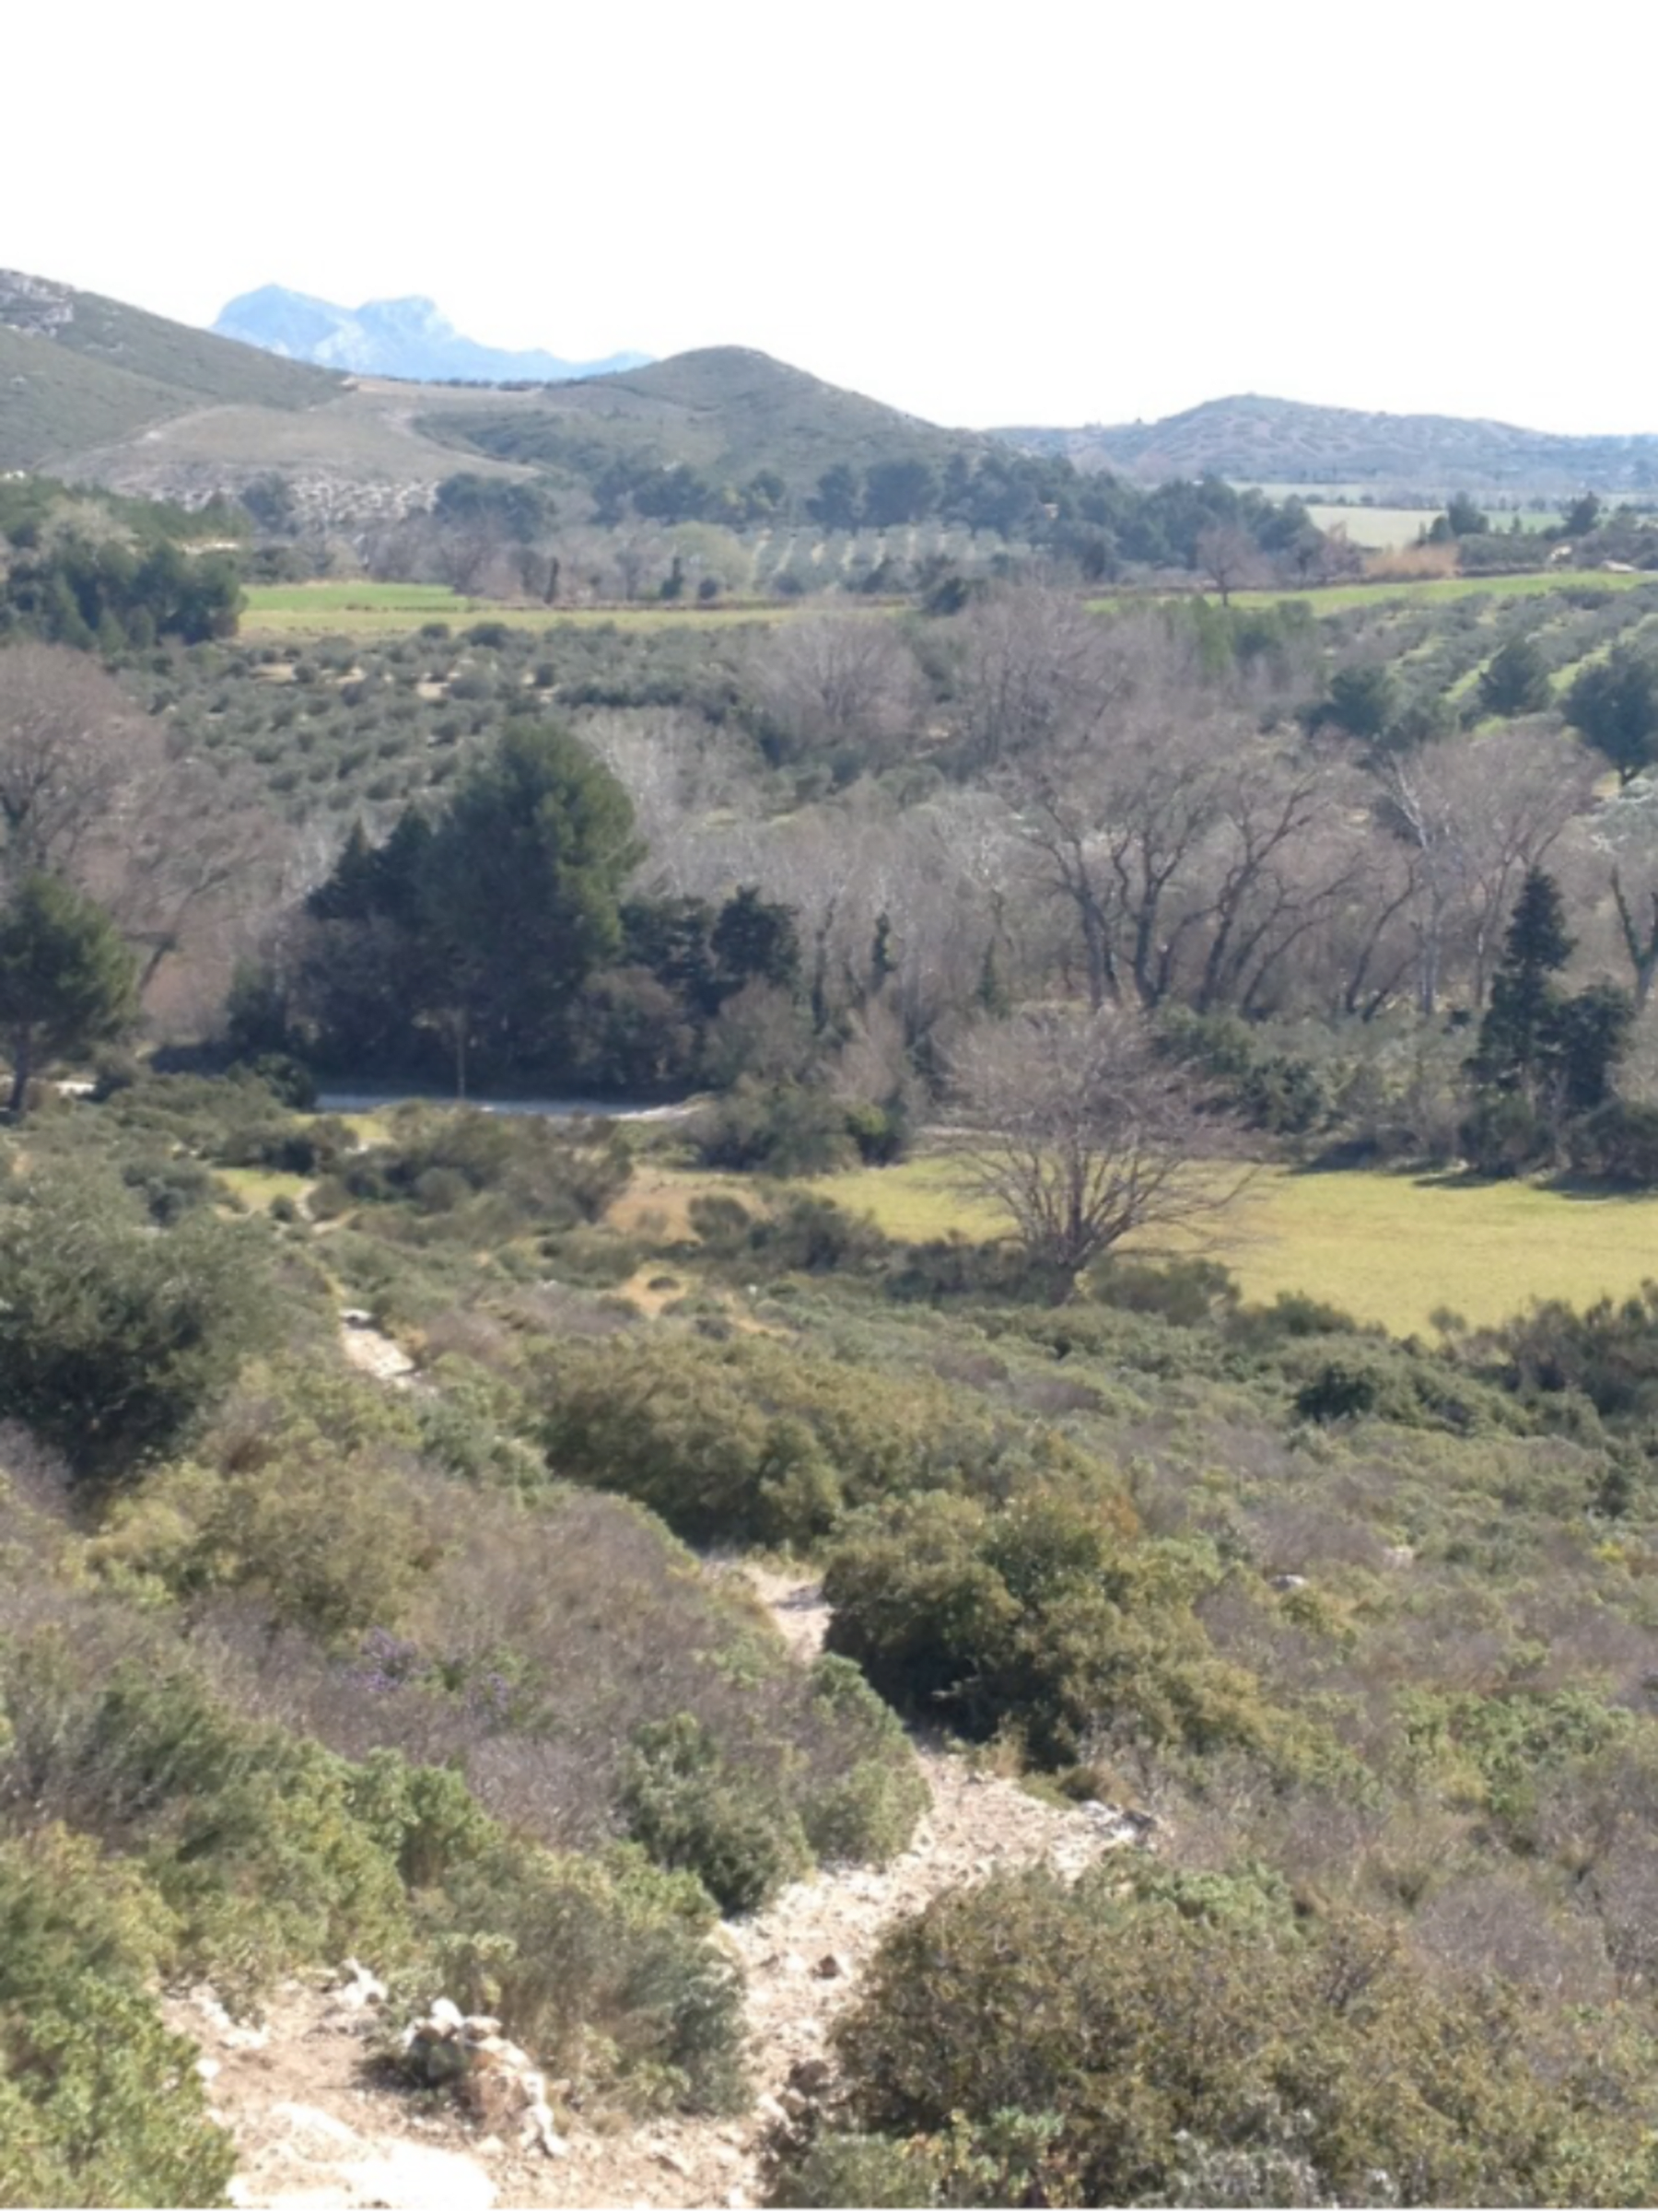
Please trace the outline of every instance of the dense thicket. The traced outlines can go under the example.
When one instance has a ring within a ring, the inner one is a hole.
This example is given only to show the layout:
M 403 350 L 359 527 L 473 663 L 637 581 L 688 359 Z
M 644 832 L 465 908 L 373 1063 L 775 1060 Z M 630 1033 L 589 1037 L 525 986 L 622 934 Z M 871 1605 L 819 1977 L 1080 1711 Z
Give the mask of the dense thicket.
M 189 555 L 169 540 L 134 550 L 119 541 L 92 542 L 68 537 L 43 547 L 15 546 L 0 578 L 0 643 L 16 635 L 107 652 L 151 647 L 158 639 L 175 638 L 187 645 L 233 636 L 243 598 L 235 566 L 219 555 Z

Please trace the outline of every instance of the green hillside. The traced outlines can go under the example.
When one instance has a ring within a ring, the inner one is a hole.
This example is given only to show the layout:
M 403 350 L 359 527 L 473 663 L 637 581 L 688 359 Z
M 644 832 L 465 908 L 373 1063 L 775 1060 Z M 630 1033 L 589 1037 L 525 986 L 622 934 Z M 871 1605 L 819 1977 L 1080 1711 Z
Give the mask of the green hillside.
M 1559 436 L 1494 421 L 1430 415 L 1395 415 L 1305 404 L 1250 394 L 1219 399 L 1154 422 L 1073 428 L 1015 427 L 998 434 L 1027 452 L 1066 455 L 1080 469 L 1108 469 L 1144 483 L 1212 473 L 1236 482 L 1291 485 L 1371 485 L 1442 492 L 1459 486 L 1492 490 L 1646 492 L 1658 483 L 1658 436 Z
M 893 461 L 921 460 L 941 468 L 954 453 L 975 458 L 991 450 L 992 441 L 975 434 L 944 429 L 747 348 L 697 349 L 637 370 L 529 392 L 438 395 L 420 426 L 441 442 L 467 445 L 497 458 L 586 475 L 608 457 L 650 451 L 666 465 L 689 465 L 724 476 L 775 470 L 793 490 L 811 486 L 825 468 L 841 462 L 860 469 Z
M 0 272 L 0 467 L 21 468 L 69 462 L 81 453 L 123 442 L 156 425 L 210 405 L 243 404 L 286 411 L 307 408 L 337 393 L 343 380 L 321 369 L 287 361 L 99 296 L 9 272 Z
M 42 339 L 0 328 L 0 465 L 7 469 L 34 468 L 66 462 L 80 451 L 125 439 L 146 427 L 184 412 L 194 401 L 180 389 L 111 367 Z

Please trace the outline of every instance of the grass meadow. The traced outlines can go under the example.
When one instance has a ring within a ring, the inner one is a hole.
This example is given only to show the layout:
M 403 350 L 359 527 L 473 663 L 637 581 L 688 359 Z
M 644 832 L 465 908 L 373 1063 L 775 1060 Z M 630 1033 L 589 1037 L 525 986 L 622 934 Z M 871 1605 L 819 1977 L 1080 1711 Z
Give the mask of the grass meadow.
M 1323 1299 L 1396 1332 L 1428 1332 L 1434 1311 L 1448 1307 L 1476 1325 L 1498 1322 L 1537 1299 L 1559 1297 L 1582 1307 L 1603 1294 L 1625 1294 L 1658 1273 L 1658 1197 L 1568 1193 L 1524 1182 L 1478 1183 L 1454 1176 L 1372 1171 L 1302 1172 L 1273 1166 L 1259 1170 L 1233 1209 L 1197 1233 L 1140 1238 L 1141 1246 L 1200 1250 L 1232 1268 L 1251 1301 L 1294 1291 Z M 892 1168 L 861 1170 L 814 1186 L 851 1211 L 867 1211 L 893 1236 L 920 1239 L 950 1234 L 995 1235 L 1002 1225 L 991 1211 L 962 1195 L 949 1159 L 932 1154 Z
M 433 620 L 461 626 L 487 619 L 538 631 L 558 623 L 578 627 L 611 626 L 645 631 L 681 628 L 718 629 L 740 623 L 787 621 L 802 611 L 801 603 L 733 600 L 711 604 L 648 603 L 622 607 L 569 608 L 530 603 L 468 599 L 441 585 L 329 581 L 249 587 L 239 629 L 246 638 L 292 638 L 333 634 L 379 638 L 409 635 Z M 1278 589 L 1235 592 L 1233 604 L 1268 607 L 1290 599 L 1307 600 L 1323 614 L 1390 602 L 1448 603 L 1481 595 L 1504 600 L 1589 587 L 1614 592 L 1652 582 L 1650 576 L 1586 571 L 1555 571 L 1514 576 L 1433 578 L 1310 587 L 1291 592 Z M 1089 602 L 1096 612 L 1116 611 L 1129 595 L 1119 593 Z
M 1525 1182 L 1484 1183 L 1448 1174 L 1372 1170 L 1306 1171 L 1268 1165 L 1256 1170 L 1232 1208 L 1203 1225 L 1131 1238 L 1129 1247 L 1149 1255 L 1202 1254 L 1227 1265 L 1252 1303 L 1293 1292 L 1325 1301 L 1396 1334 L 1432 1334 L 1432 1315 L 1448 1308 L 1472 1326 L 1497 1324 L 1538 1300 L 1557 1298 L 1582 1308 L 1603 1295 L 1623 1296 L 1658 1276 L 1658 1194 L 1626 1196 L 1600 1190 L 1570 1191 Z M 724 1194 L 757 1210 L 791 1190 L 809 1190 L 856 1214 L 866 1214 L 894 1239 L 926 1241 L 952 1234 L 992 1239 L 1009 1227 L 994 1208 L 966 1194 L 948 1156 L 928 1153 L 895 1166 L 856 1170 L 790 1186 L 644 1160 L 607 1218 L 621 1233 L 690 1237 L 689 1207 L 697 1197 Z M 298 1192 L 298 1178 L 220 1171 L 250 1206 Z
M 1405 581 L 1380 580 L 1314 587 L 1289 593 L 1279 589 L 1233 592 L 1232 604 L 1268 607 L 1290 599 L 1307 599 L 1322 614 L 1394 601 L 1431 603 L 1484 596 L 1505 600 L 1586 588 L 1607 591 L 1629 590 L 1652 581 L 1650 574 L 1562 569 L 1511 575 L 1436 577 Z
M 499 602 L 464 598 L 446 586 L 350 581 L 249 587 L 239 633 L 249 638 L 344 635 L 379 638 L 411 634 L 428 622 L 444 621 L 459 627 L 487 620 L 539 631 L 557 624 L 583 626 L 613 626 L 650 630 L 679 627 L 717 628 L 745 621 L 787 619 L 795 609 L 776 604 L 736 602 L 712 604 L 648 603 L 626 607 L 573 608 L 522 602 Z

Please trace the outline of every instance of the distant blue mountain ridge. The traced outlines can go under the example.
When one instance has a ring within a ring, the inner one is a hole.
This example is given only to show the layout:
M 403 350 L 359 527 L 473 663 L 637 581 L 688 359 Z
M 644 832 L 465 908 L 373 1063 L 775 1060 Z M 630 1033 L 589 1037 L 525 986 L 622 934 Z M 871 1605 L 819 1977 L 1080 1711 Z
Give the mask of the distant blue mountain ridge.
M 430 299 L 417 297 L 368 302 L 352 310 L 272 284 L 231 299 L 212 326 L 215 334 L 242 342 L 281 357 L 348 372 L 427 380 L 511 381 L 566 381 L 646 366 L 653 357 L 625 351 L 595 361 L 571 361 L 542 350 L 519 351 L 485 345 L 458 332 Z

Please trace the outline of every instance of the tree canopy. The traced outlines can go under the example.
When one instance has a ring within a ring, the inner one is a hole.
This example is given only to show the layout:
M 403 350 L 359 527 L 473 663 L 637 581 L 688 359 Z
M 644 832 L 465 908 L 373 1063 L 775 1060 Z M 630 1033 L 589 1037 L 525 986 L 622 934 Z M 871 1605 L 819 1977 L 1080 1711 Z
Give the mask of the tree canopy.
M 60 880 L 36 873 L 24 880 L 0 915 L 0 1028 L 12 1061 L 11 1113 L 18 1118 L 25 1112 L 29 1081 L 42 1061 L 53 1055 L 81 1050 L 117 1034 L 132 1017 L 135 1002 L 135 962 L 104 911 Z
M 622 942 L 620 893 L 642 849 L 634 836 L 632 805 L 621 785 L 566 729 L 551 726 L 513 727 L 463 779 L 447 807 L 434 820 L 411 808 L 378 849 L 357 831 L 309 905 L 315 918 L 335 927 L 324 965 L 339 964 L 331 982 L 332 1028 L 368 1047 L 378 1036 L 389 1053 L 416 1054 L 419 1032 L 445 1039 L 461 1088 L 473 1059 L 499 1076 L 546 1066 L 559 1058 L 572 1005 L 591 974 L 614 956 Z
M 1197 1164 L 1225 1149 L 1226 1124 L 1205 1118 L 1201 1093 L 1189 1070 L 1177 1070 L 1161 1058 L 1141 1019 L 1109 1005 L 1086 1019 L 1040 1013 L 975 1034 L 958 1058 L 956 1090 L 974 1131 L 962 1154 L 963 1185 L 1010 1217 L 1034 1269 L 1048 1276 L 1056 1298 L 1068 1296 L 1079 1272 L 1138 1228 L 1210 1215 L 1228 1204 L 1241 1187 L 1236 1178 L 1212 1178 Z
M 1658 669 L 1650 658 L 1629 647 L 1615 647 L 1606 659 L 1583 669 L 1568 692 L 1565 709 L 1568 721 L 1608 760 L 1625 787 L 1651 766 L 1658 755 Z

